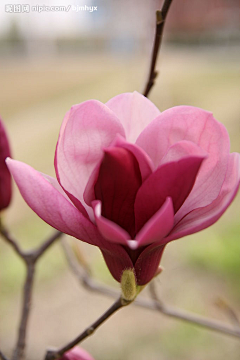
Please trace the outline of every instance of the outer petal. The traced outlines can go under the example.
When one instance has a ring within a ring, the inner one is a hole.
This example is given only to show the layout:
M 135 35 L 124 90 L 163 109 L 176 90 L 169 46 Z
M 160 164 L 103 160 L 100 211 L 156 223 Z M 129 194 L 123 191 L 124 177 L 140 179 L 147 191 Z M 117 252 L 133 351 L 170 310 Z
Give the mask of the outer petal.
M 173 226 L 174 222 L 174 211 L 172 202 L 171 198 L 168 197 L 163 205 L 143 227 L 137 235 L 136 238 L 136 243 L 138 247 L 150 244 L 161 240 L 169 233 Z
M 3 124 L 0 117 L 0 210 L 4 209 L 4 208 L 8 207 L 9 204 L 11 200 L 12 192 L 11 176 L 5 162 L 5 159 L 10 156 L 10 149 L 8 140 L 6 132 Z
M 18 161 L 7 159 L 7 164 L 15 180 L 24 199 L 34 212 L 47 223 L 57 229 L 67 234 L 94 245 L 101 245 L 101 237 L 95 225 L 93 224 L 84 216 L 53 186 L 54 182 L 53 178 L 50 184 L 50 177 L 45 178 L 38 172 L 31 167 Z
M 165 246 L 152 244 L 153 245 L 148 246 L 140 255 L 137 260 L 134 266 L 138 285 L 144 285 L 148 283 L 155 275 L 157 271 L 160 262 Z
M 78 347 L 74 347 L 74 348 L 64 354 L 59 360 L 94 360 L 94 358 L 88 353 L 83 349 Z
M 115 245 L 109 250 L 104 248 L 100 249 L 102 252 L 105 261 L 107 265 L 109 270 L 116 281 L 120 282 L 123 271 L 127 269 L 133 269 L 134 267 L 132 262 L 126 250 L 120 245 Z
M 152 159 L 156 167 L 170 147 L 174 144 L 183 140 L 192 141 L 209 154 L 208 159 L 204 162 L 193 189 L 181 210 L 183 215 L 195 208 L 205 206 L 211 203 L 218 196 L 224 180 L 227 168 L 230 144 L 228 134 L 224 126 L 215 120 L 211 113 L 198 108 L 186 106 L 180 106 L 165 111 L 148 126 L 140 135 L 136 142 L 141 147 L 145 150 Z
M 144 96 L 135 91 L 136 92 L 131 93 L 127 93 L 121 94 L 109 100 L 106 104 L 116 115 L 120 120 L 124 127 L 127 141 L 135 142 L 138 136 L 148 124 L 160 114 L 160 112 L 154 104 Z
M 192 211 L 183 218 L 174 228 L 170 234 L 165 240 L 165 243 L 193 233 L 197 232 L 206 228 L 213 224 L 218 220 L 228 207 L 231 203 L 236 195 L 239 186 L 240 176 L 240 155 L 236 153 L 230 154 L 229 164 L 225 180 L 219 195 L 217 199 L 215 200 L 209 205 L 205 207 L 199 208 Z
M 101 201 L 93 201 L 92 206 L 93 204 L 94 213 L 96 222 L 98 229 L 103 237 L 109 241 L 113 243 L 124 244 L 122 245 L 127 245 L 127 241 L 131 238 L 129 234 L 117 224 L 101 216 Z
M 174 213 L 176 213 L 183 203 L 191 191 L 200 167 L 204 158 L 202 157 L 189 156 L 180 160 L 163 164 L 153 173 L 149 177 L 140 188 L 136 196 L 135 205 L 136 228 L 138 232 L 144 224 L 161 208 L 167 197 L 171 197 L 174 209 Z
M 55 162 L 56 172 L 59 176 L 61 184 L 69 193 L 79 200 L 83 201 L 83 193 L 89 177 L 96 165 L 101 159 L 103 154 L 102 149 L 109 146 L 117 134 L 125 136 L 124 130 L 118 119 L 108 107 L 96 100 L 91 100 L 72 107 L 70 112 L 69 117 L 65 117 L 64 125 L 61 129 L 56 152 L 56 157 L 57 161 Z

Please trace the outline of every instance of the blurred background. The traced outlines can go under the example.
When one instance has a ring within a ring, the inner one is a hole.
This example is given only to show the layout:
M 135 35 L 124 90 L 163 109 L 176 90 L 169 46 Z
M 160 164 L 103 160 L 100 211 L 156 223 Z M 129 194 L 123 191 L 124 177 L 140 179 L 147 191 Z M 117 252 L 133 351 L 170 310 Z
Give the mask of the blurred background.
M 53 158 L 59 130 L 64 115 L 72 105 L 90 99 L 97 99 L 104 102 L 121 92 L 142 91 L 147 76 L 155 26 L 155 10 L 160 8 L 162 2 L 157 0 L 145 1 L 130 0 L 114 1 L 107 0 L 77 1 L 48 1 L 45 5 L 56 6 L 55 11 L 40 11 L 41 2 L 30 0 L 23 2 L 10 0 L 10 4 L 2 1 L 0 5 L 0 71 L 1 81 L 0 112 L 9 134 L 14 158 L 26 162 L 40 171 L 54 176 Z M 162 111 L 175 105 L 192 105 L 212 111 L 215 117 L 226 126 L 231 138 L 231 151 L 240 151 L 240 105 L 239 96 L 240 74 L 240 0 L 175 0 L 170 10 L 157 69 L 161 72 L 149 97 Z M 166 303 L 210 317 L 229 322 L 229 318 L 218 305 L 219 299 L 224 301 L 240 316 L 240 231 L 239 216 L 240 202 L 238 197 L 217 224 L 202 232 L 168 244 L 162 260 L 163 272 L 156 281 L 159 296 Z M 131 305 L 115 315 L 82 345 L 97 359 L 106 360 L 200 360 L 204 359 L 215 360 L 238 360 L 240 356 L 239 340 L 198 328 Z M 41 360 L 47 346 L 60 346 L 76 336 L 110 306 L 112 300 L 88 292 L 80 287 L 69 270 L 60 244 L 56 243 L 39 262 L 37 272 L 28 336 L 28 360 Z M 17 327 L 20 314 L 21 292 L 25 269 L 10 247 L 0 238 L 0 348 L 8 355 L 15 344 Z M 3 215 L 4 221 L 23 248 L 28 249 L 38 245 L 54 231 L 28 208 L 15 187 L 12 205 Z M 118 288 L 118 284 L 112 280 L 98 249 L 78 242 L 97 279 Z M 60 6 L 70 7 L 68 11 L 60 11 Z M 149 296 L 147 287 L 143 292 L 143 296 Z

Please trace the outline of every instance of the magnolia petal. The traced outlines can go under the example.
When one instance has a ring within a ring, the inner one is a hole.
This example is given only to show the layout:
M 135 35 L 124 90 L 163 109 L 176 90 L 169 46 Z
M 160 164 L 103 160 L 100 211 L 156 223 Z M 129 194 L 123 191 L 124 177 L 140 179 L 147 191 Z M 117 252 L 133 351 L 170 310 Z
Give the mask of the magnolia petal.
M 134 238 L 135 234 L 135 228 L 134 205 L 136 194 L 142 182 L 141 176 L 138 163 L 133 154 L 126 149 L 114 147 L 106 149 L 99 171 L 98 178 L 94 188 L 96 199 L 102 201 L 102 215 L 106 218 L 117 224 L 124 229 Z
M 233 153 L 229 155 L 229 164 L 225 180 L 219 195 L 217 199 L 215 200 L 209 205 L 205 207 L 199 208 L 192 211 L 183 218 L 174 228 L 170 234 L 165 240 L 165 242 L 168 242 L 190 234 L 192 234 L 208 227 L 216 222 L 226 210 L 233 200 L 237 193 L 239 187 L 240 175 L 240 157 L 238 153 Z
M 38 172 L 28 165 L 18 161 L 7 158 L 7 165 L 19 189 L 21 194 L 26 202 L 35 213 L 42 219 L 50 225 L 60 231 L 84 241 L 96 245 L 101 244 L 100 240 L 101 238 L 95 225 L 93 224 L 84 216 L 67 200 L 65 196 L 60 193 L 53 185 L 58 186 L 56 180 L 48 178 L 48 180 Z
M 140 148 L 134 144 L 126 142 L 124 138 L 119 135 L 117 135 L 112 144 L 107 149 L 116 148 L 121 148 L 126 149 L 133 154 L 136 159 L 138 163 L 141 176 L 143 181 L 152 173 L 153 165 L 151 160 L 145 152 Z M 92 201 L 95 200 L 95 192 L 94 187 L 98 179 L 101 163 L 102 162 L 98 163 L 90 176 L 83 195 L 84 201 L 90 206 Z
M 155 246 L 157 245 L 153 244 L 147 247 L 140 255 L 137 260 L 134 266 L 135 271 L 138 285 L 144 285 L 148 283 L 155 275 L 157 273 L 159 264 L 165 247 L 165 245 L 161 245 Z
M 174 211 L 172 201 L 170 197 L 168 197 L 165 202 L 162 206 L 150 219 L 143 227 L 140 231 L 136 236 L 136 242 L 138 247 L 151 244 L 151 243 L 158 242 L 164 238 L 168 234 L 172 228 L 174 223 Z
M 162 165 L 153 173 L 149 177 L 141 186 L 137 194 L 135 202 L 135 213 L 136 229 L 137 231 L 161 208 L 167 197 L 171 197 L 175 214 L 182 205 L 192 189 L 200 167 L 204 158 L 202 157 L 194 157 L 189 156 L 177 161 L 166 163 Z
M 12 195 L 12 191 L 11 176 L 9 171 L 6 165 L 5 160 L 6 158 L 11 156 L 10 148 L 9 143 L 7 136 L 7 134 L 3 124 L 0 117 L 0 210 L 4 209 L 8 207 L 11 200 Z
M 61 129 L 56 150 L 56 159 L 55 163 L 56 171 L 62 186 L 72 195 L 80 201 L 83 201 L 83 193 L 89 177 L 96 165 L 101 160 L 103 153 L 103 148 L 109 146 L 117 134 L 119 134 L 124 137 L 125 135 L 122 125 L 112 111 L 105 105 L 95 100 L 90 100 L 72 107 L 69 114 L 66 118 L 64 125 Z
M 145 181 L 148 176 L 152 173 L 154 167 L 152 161 L 148 155 L 138 146 L 134 144 L 127 142 L 124 138 L 119 135 L 117 135 L 112 145 L 112 146 L 121 147 L 126 149 L 130 151 L 135 157 L 138 162 L 142 178 L 142 181 Z
M 88 352 L 83 349 L 76 346 L 76 347 L 73 348 L 65 353 L 64 354 L 59 360 L 94 360 L 94 359 Z
M 104 248 L 99 248 L 102 252 L 104 259 L 109 270 L 116 281 L 121 282 L 121 277 L 124 270 L 129 269 L 134 269 L 133 263 L 132 262 L 126 250 L 120 245 L 115 245 L 115 250 L 112 248 L 108 250 Z
M 215 120 L 211 113 L 198 108 L 187 106 L 179 106 L 167 110 L 162 113 L 142 132 L 136 142 L 136 144 L 143 148 L 151 158 L 156 167 L 159 164 L 171 146 L 176 143 L 183 140 L 191 141 L 208 153 L 208 158 L 203 164 L 199 173 L 192 191 L 181 210 L 185 214 L 195 208 L 205 206 L 211 203 L 219 194 L 227 171 L 228 157 L 230 149 L 230 144 L 228 134 L 225 128 L 222 124 Z
M 130 235 L 123 229 L 119 226 L 113 222 L 101 216 L 101 201 L 93 201 L 92 204 L 94 211 L 95 218 L 98 229 L 103 237 L 111 242 L 120 244 L 127 245 L 127 241 L 130 239 Z
M 135 91 L 136 92 L 130 93 L 124 93 L 116 96 L 108 101 L 106 104 L 116 115 L 120 120 L 125 130 L 126 136 L 127 141 L 134 143 L 139 135 L 148 124 L 160 114 L 160 112 L 156 106 L 149 100 L 144 96 Z
M 161 160 L 159 165 L 174 161 L 177 161 L 190 156 L 202 157 L 207 158 L 208 156 L 207 152 L 202 149 L 197 145 L 190 141 L 184 140 L 176 143 L 171 146 L 170 147 L 165 155 Z

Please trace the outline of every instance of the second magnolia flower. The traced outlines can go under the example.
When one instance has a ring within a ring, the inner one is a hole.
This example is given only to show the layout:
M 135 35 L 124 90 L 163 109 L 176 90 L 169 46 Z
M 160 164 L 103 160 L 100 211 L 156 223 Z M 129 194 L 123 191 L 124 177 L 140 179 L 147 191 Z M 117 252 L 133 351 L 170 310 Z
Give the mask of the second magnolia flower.
M 55 167 L 57 180 L 36 171 L 26 164 L 8 159 L 8 166 L 26 202 L 44 221 L 61 231 L 100 248 L 109 269 L 115 279 L 119 282 L 124 269 L 133 269 L 139 286 L 149 282 L 155 275 L 165 246 L 168 242 L 201 230 L 216 222 L 232 201 L 238 189 L 240 173 L 239 153 L 229 154 L 230 146 L 228 134 L 224 126 L 215 120 L 211 113 L 198 108 L 183 106 L 172 108 L 162 113 L 147 99 L 138 92 L 118 95 L 105 104 L 92 100 L 73 106 L 64 118 L 57 145 L 55 156 Z

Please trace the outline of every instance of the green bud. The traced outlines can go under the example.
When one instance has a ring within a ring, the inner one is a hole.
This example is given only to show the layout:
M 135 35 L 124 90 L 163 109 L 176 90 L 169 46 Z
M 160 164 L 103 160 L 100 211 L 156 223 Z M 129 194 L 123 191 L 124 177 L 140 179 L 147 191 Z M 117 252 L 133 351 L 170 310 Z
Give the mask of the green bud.
M 135 275 L 134 271 L 131 269 L 126 269 L 128 270 L 124 270 L 121 278 L 121 282 L 122 296 L 123 300 L 125 300 L 128 302 L 130 302 L 134 300 L 137 294 L 137 287 Z

